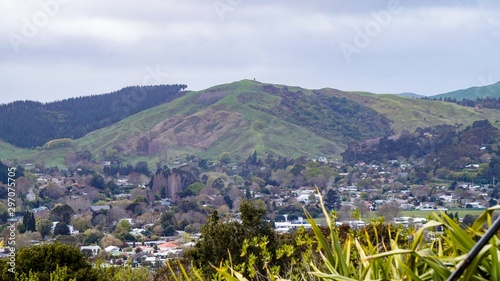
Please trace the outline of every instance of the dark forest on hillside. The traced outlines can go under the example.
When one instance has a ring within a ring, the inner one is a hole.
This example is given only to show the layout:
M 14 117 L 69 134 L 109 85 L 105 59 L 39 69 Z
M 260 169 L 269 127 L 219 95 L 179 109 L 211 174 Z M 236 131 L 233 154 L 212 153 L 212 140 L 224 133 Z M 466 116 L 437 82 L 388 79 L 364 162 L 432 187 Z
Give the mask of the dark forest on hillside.
M 500 153 L 498 142 L 500 131 L 487 120 L 480 120 L 462 130 L 450 125 L 443 125 L 427 128 L 419 128 L 414 133 L 406 132 L 390 138 L 386 137 L 358 143 L 353 141 L 342 155 L 345 162 L 354 163 L 361 161 L 368 163 L 376 161 L 385 161 L 393 159 L 421 159 L 420 164 L 422 175 L 424 179 L 430 174 L 436 175 L 440 173 L 444 174 L 450 171 L 459 171 L 466 169 L 468 165 L 475 163 L 481 163 L 481 157 L 486 150 L 493 155 L 488 164 L 478 174 L 476 180 L 483 179 L 486 183 L 494 176 L 500 175 Z M 471 181 L 465 172 L 463 181 Z
M 115 92 L 107 94 L 73 98 L 47 103 L 31 101 L 18 101 L 7 104 L 0 105 L 0 138 L 9 143 L 20 147 L 31 148 L 44 145 L 49 140 L 61 138 L 70 138 L 74 139 L 82 137 L 95 130 L 106 127 L 138 112 L 169 102 L 182 95 L 186 85 L 175 84 L 173 85 L 141 86 L 127 87 Z
M 280 97 L 281 101 L 279 105 L 271 109 L 261 108 L 260 110 L 297 125 L 306 127 L 310 130 L 318 135 L 327 139 L 335 141 L 341 139 L 346 139 L 352 141 L 360 141 L 366 139 L 378 137 L 388 136 L 393 133 L 390 126 L 390 120 L 386 117 L 372 109 L 349 99 L 336 97 L 327 95 L 315 90 L 313 95 L 306 95 L 301 91 L 295 92 L 290 90 L 286 87 L 282 89 L 269 85 L 264 85 L 263 90 L 268 94 Z
M 455 103 L 459 105 L 470 107 L 485 108 L 500 110 L 500 98 L 492 98 L 488 97 L 482 98 L 477 98 L 474 100 L 470 99 L 466 99 L 458 100 L 455 98 L 448 97 L 442 98 L 437 99 L 437 98 L 422 97 L 421 99 L 433 100 L 440 101 Z

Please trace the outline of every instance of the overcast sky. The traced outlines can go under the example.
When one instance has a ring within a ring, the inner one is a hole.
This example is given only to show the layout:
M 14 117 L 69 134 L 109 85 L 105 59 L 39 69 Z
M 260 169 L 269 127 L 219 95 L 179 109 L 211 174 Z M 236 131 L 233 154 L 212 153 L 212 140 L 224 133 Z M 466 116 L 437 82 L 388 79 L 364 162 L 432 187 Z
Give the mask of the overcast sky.
M 360 90 L 381 93 L 413 92 L 425 95 L 433 95 L 459 89 L 490 84 L 500 80 L 500 1 L 491 0 L 471 1 L 342 1 L 324 0 L 312 1 L 284 0 L 278 1 L 250 0 L 110 0 L 106 1 L 86 0 L 1 0 L 0 5 L 0 93 L 0 103 L 26 99 L 42 101 L 51 101 L 78 96 L 107 93 L 131 85 L 185 83 L 190 90 L 201 90 L 215 85 L 246 79 L 297 86 L 312 89 L 328 87 L 344 90 Z

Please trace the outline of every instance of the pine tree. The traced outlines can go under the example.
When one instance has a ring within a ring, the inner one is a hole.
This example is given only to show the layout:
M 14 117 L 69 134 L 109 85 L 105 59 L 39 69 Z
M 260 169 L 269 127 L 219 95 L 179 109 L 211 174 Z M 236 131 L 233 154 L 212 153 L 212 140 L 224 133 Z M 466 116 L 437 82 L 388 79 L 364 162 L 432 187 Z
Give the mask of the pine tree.
M 27 228 L 27 230 L 32 231 L 36 231 L 36 222 L 35 217 L 33 212 L 30 212 L 30 217 L 29 224 Z
M 34 215 L 34 213 L 27 210 L 23 216 L 23 224 L 25 228 L 26 231 L 32 231 L 32 232 L 36 231 L 36 223 Z
M 167 196 L 167 190 L 166 186 L 162 186 L 160 192 L 160 198 L 164 199 L 167 198 L 168 194 Z

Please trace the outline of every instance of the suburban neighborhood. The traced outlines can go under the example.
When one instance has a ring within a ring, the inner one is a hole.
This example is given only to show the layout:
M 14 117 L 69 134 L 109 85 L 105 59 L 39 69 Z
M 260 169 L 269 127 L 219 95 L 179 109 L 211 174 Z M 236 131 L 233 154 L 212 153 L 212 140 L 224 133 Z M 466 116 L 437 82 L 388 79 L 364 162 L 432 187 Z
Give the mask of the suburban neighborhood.
M 432 211 L 466 214 L 497 205 L 500 188 L 498 184 L 477 184 L 473 182 L 453 182 L 449 184 L 408 184 L 408 176 L 414 172 L 412 164 L 393 160 L 377 164 L 358 162 L 351 166 L 321 157 L 317 159 L 301 159 L 288 163 L 285 158 L 267 162 L 251 157 L 246 162 L 227 164 L 220 162 L 209 163 L 190 157 L 183 159 L 176 157 L 171 169 L 164 167 L 151 174 L 146 163 L 138 163 L 129 169 L 129 176 L 105 173 L 115 169 L 117 163 L 106 161 L 88 166 L 79 166 L 69 170 L 45 169 L 28 164 L 24 165 L 23 177 L 18 178 L 18 200 L 20 208 L 25 211 L 7 221 L 16 221 L 20 233 L 17 239 L 17 247 L 57 242 L 78 245 L 79 249 L 92 260 L 102 259 L 110 266 L 127 264 L 136 267 L 148 267 L 152 269 L 164 265 L 166 260 L 179 258 L 196 245 L 208 216 L 214 209 L 225 220 L 240 221 L 239 205 L 244 199 L 260 201 L 267 208 L 267 218 L 277 233 L 289 233 L 301 228 L 309 229 L 312 225 L 306 220 L 306 210 L 319 225 L 325 222 L 320 203 L 330 210 L 335 210 L 335 222 L 338 226 L 345 224 L 354 229 L 359 229 L 369 224 L 371 220 L 383 218 L 385 222 L 407 228 L 418 228 L 424 224 Z M 31 213 L 36 220 L 35 229 L 28 231 L 24 214 Z M 470 164 L 465 169 L 477 169 L 480 164 Z M 244 180 L 241 175 L 249 172 L 255 174 Z M 0 251 L 3 256 L 8 255 L 8 247 Z M 457 216 L 458 221 L 463 223 L 465 215 Z M 199 168 L 201 161 L 206 168 Z

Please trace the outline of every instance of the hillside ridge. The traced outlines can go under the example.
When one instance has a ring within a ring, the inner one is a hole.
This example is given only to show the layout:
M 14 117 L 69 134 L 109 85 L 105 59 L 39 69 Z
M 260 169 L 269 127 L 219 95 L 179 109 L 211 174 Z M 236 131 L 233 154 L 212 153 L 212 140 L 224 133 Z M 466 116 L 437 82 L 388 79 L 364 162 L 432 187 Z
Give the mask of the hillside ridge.
M 43 145 L 50 140 L 61 138 L 69 138 L 74 139 L 82 137 L 93 131 L 113 124 L 131 115 L 172 100 L 182 95 L 182 91 L 187 85 L 175 85 L 139 86 L 127 87 L 113 93 L 65 99 L 59 101 L 44 103 L 32 101 L 18 101 L 0 105 L 0 123 L 1 139 L 16 146 L 26 148 L 32 148 Z
M 498 126 L 498 111 L 486 109 L 479 110 L 450 103 L 391 95 L 380 95 L 363 92 L 347 92 L 329 88 L 313 90 L 283 85 L 271 84 L 250 80 L 243 80 L 215 86 L 201 91 L 190 91 L 161 104 L 128 116 L 112 124 L 90 132 L 79 138 L 72 139 L 68 146 L 50 150 L 40 149 L 36 150 L 20 149 L 5 143 L 0 143 L 0 159 L 13 159 L 24 162 L 38 162 L 42 159 L 49 165 L 68 165 L 67 155 L 79 151 L 90 151 L 94 161 L 117 160 L 128 162 L 145 161 L 152 163 L 163 162 L 170 164 L 180 156 L 192 155 L 216 161 L 223 152 L 228 152 L 235 159 L 247 158 L 252 152 L 297 158 L 303 156 L 314 158 L 322 156 L 338 159 L 349 143 L 354 141 L 359 142 L 393 135 L 405 130 L 412 132 L 418 128 L 425 128 L 441 124 L 461 127 L 471 125 L 474 121 L 488 119 L 494 126 Z
M 489 85 L 470 87 L 465 89 L 461 89 L 428 97 L 431 98 L 437 98 L 435 99 L 444 98 L 453 98 L 458 100 L 467 99 L 471 100 L 485 98 L 487 97 L 492 98 L 500 98 L 500 81 Z

